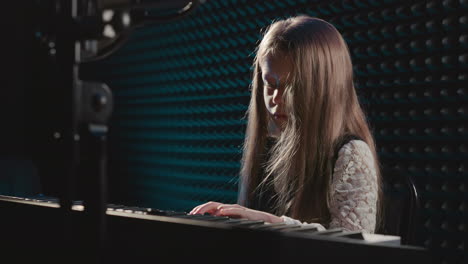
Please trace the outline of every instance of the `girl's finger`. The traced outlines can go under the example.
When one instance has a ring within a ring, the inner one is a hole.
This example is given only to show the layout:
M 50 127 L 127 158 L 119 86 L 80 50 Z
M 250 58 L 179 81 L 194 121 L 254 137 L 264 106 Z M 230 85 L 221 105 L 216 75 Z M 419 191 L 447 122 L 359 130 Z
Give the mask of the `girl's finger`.
M 222 204 L 218 206 L 217 209 L 220 210 L 226 208 L 242 208 L 246 209 L 246 208 L 237 204 Z
M 196 212 L 201 205 L 199 205 L 195 207 L 188 213 L 190 214 L 194 214 L 194 212 Z
M 243 218 L 251 220 L 257 220 L 259 219 L 255 219 L 255 216 L 251 214 L 251 212 L 245 208 L 235 207 L 227 207 L 220 209 L 216 212 L 218 216 L 226 216 L 238 218 Z
M 198 209 L 193 212 L 193 214 L 203 214 L 207 212 L 212 212 L 216 211 L 216 208 L 222 203 L 214 202 L 209 202 L 202 205 L 200 205 Z

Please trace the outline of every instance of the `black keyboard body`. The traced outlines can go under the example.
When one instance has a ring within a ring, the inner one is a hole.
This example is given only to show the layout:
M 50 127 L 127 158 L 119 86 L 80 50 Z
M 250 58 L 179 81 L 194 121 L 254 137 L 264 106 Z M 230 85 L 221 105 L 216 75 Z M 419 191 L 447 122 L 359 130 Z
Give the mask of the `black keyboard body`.
M 276 225 L 272 225 L 244 220 L 205 216 L 188 216 L 179 212 L 161 211 L 155 209 L 109 205 L 107 213 L 107 239 L 98 254 L 87 237 L 89 230 L 83 209 L 77 204 L 67 217 L 56 201 L 38 200 L 0 196 L 0 222 L 2 241 L 0 245 L 6 256 L 13 257 L 15 261 L 9 263 L 29 263 L 33 262 L 48 263 L 232 263 L 295 263 L 316 262 L 332 264 L 337 263 L 432 263 L 428 250 L 418 247 L 368 242 L 360 232 L 345 232 L 341 230 L 328 230 L 324 232 L 318 232 L 312 228 L 300 230 L 300 227 Z M 101 257 L 97 262 L 95 256 Z

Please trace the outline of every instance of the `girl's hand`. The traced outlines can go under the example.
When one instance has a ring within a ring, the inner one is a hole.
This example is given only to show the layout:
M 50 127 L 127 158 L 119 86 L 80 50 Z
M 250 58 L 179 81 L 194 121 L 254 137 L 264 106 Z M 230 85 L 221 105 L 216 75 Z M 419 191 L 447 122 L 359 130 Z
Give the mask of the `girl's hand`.
M 279 217 L 269 213 L 264 212 L 251 209 L 241 206 L 237 204 L 224 204 L 216 202 L 210 202 L 203 204 L 196 207 L 188 214 L 192 215 L 197 214 L 203 214 L 208 213 L 215 216 L 226 216 L 236 218 L 241 218 L 251 220 L 262 220 L 265 222 L 274 223 L 283 222 L 283 219 Z

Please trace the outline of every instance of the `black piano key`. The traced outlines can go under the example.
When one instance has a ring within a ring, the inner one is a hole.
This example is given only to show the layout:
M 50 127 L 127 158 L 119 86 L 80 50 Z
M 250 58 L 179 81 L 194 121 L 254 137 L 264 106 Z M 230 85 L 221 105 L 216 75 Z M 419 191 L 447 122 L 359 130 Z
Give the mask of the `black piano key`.
M 175 216 L 186 215 L 186 213 L 184 212 L 166 211 L 153 208 L 146 208 L 146 213 L 150 215 L 167 216 Z
M 216 216 L 209 213 L 205 213 L 201 216 L 203 216 L 203 220 L 212 221 L 220 222 L 225 221 L 229 221 L 229 219 L 232 219 L 227 216 Z
M 236 223 L 231 224 L 235 227 L 250 227 L 259 225 L 263 225 L 264 223 L 264 221 L 260 220 L 246 220 Z
M 206 218 L 207 221 L 226 221 L 230 220 L 230 218 L 226 216 L 214 216 Z
M 265 228 L 267 229 L 265 230 L 269 230 L 278 231 L 286 230 L 290 229 L 289 230 L 297 228 L 300 228 L 300 225 L 295 225 L 297 224 L 291 225 L 285 224 L 283 225 L 279 225 Z
M 223 223 L 230 224 L 237 224 L 243 221 L 245 221 L 245 219 L 235 219 L 231 218 L 229 219 Z
M 211 216 L 213 217 L 209 217 L 202 219 L 207 221 L 218 222 L 227 221 L 231 218 L 228 217 L 220 216 Z
M 286 225 L 276 226 L 269 229 L 272 230 L 278 231 L 285 230 L 291 230 L 296 228 L 300 228 L 300 225 L 299 224 L 295 225 L 297 224 L 284 224 Z
M 187 213 L 186 212 L 170 211 L 165 211 L 166 215 L 169 216 L 178 216 L 187 215 Z
M 175 215 L 175 217 L 179 218 L 183 218 L 196 219 L 200 219 L 200 217 L 198 217 L 195 215 L 188 215 L 182 214 L 180 215 Z
M 258 226 L 253 227 L 254 229 L 267 230 L 275 230 L 273 229 L 281 227 L 286 226 L 286 224 L 282 222 L 280 223 L 271 223 Z
M 302 227 L 290 230 L 286 230 L 286 231 L 293 232 L 299 232 L 308 233 L 317 232 L 319 231 L 317 227 L 313 226 L 300 226 Z
M 276 230 L 283 232 L 290 232 L 292 231 L 301 229 L 301 225 L 288 225 L 281 228 L 279 228 Z
M 175 217 L 179 218 L 183 218 L 199 220 L 209 220 L 215 218 L 214 216 L 202 215 L 198 214 L 194 215 L 184 214 L 186 215 L 176 215 Z

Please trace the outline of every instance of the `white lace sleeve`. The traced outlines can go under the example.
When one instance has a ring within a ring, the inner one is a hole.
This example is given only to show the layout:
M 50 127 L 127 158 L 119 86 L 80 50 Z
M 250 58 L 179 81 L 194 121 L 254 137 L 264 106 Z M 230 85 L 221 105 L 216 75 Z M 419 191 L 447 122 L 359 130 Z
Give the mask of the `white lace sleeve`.
M 283 215 L 284 216 L 281 216 L 285 224 L 292 225 L 298 224 L 299 225 L 310 227 L 316 227 L 318 231 L 323 231 L 327 229 L 322 225 L 318 223 L 313 223 L 301 222 L 298 220 L 291 218 L 287 216 Z
M 376 212 L 378 191 L 376 171 L 374 163 L 374 159 L 371 151 L 367 144 L 363 141 L 357 140 L 352 140 L 340 149 L 334 170 L 331 191 L 331 202 L 330 207 L 331 221 L 328 228 L 340 227 L 349 231 L 360 230 L 370 233 L 374 233 L 376 224 Z
M 362 230 L 363 232 L 374 233 L 376 224 L 376 217 L 377 195 L 378 189 L 376 172 L 374 164 L 374 159 L 371 151 L 367 144 L 363 141 L 357 140 L 352 140 L 340 149 L 337 160 L 335 164 L 331 189 L 331 202 L 330 207 L 331 221 L 328 228 L 341 228 L 348 231 Z M 315 223 L 308 223 L 299 221 L 286 216 L 282 216 L 283 221 L 287 224 L 296 224 L 317 226 L 321 230 L 326 230 L 322 225 Z

